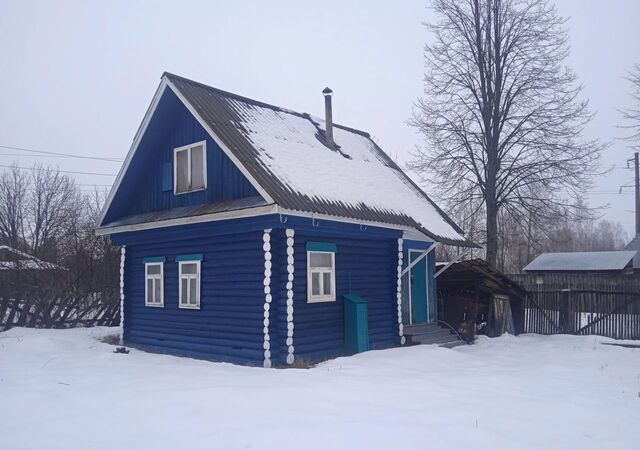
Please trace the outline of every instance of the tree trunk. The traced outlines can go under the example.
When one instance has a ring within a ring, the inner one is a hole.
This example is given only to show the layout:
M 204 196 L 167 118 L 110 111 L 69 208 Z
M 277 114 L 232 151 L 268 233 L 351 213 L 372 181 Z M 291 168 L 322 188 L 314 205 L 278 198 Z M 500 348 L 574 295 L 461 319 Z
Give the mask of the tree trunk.
M 495 200 L 487 198 L 486 207 L 486 261 L 491 268 L 495 269 L 497 262 L 498 240 L 497 214 L 498 210 Z

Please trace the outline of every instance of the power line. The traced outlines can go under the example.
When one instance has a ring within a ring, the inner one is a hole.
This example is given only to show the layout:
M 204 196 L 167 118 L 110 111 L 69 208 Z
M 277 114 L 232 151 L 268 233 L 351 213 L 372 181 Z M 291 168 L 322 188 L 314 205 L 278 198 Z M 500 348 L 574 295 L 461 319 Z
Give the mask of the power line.
M 105 176 L 116 176 L 116 174 L 99 173 L 93 172 L 71 171 L 56 169 L 56 171 L 61 173 L 76 174 L 86 175 Z M 0 167 L 7 168 L 15 168 L 23 170 L 39 170 L 38 168 L 30 167 L 23 167 L 7 165 L 1 165 L 0 163 Z
M 38 158 L 46 159 L 55 158 L 76 158 L 76 156 L 53 155 L 31 154 L 9 153 L 0 153 L 0 156 L 9 156 L 21 158 L 25 157 Z M 110 162 L 112 161 L 107 161 Z
M 0 148 L 22 151 L 41 154 L 58 156 L 74 158 L 105 161 L 112 162 L 123 162 L 123 159 L 103 157 L 86 156 L 82 155 L 73 154 L 57 152 L 38 150 L 26 148 L 10 146 L 0 145 Z

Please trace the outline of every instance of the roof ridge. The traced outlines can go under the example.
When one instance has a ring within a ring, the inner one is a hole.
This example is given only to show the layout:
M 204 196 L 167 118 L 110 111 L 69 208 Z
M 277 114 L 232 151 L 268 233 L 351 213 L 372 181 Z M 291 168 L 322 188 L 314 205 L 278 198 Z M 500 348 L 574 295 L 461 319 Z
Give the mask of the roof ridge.
M 212 90 L 218 93 L 235 99 L 241 101 L 259 106 L 264 107 L 282 112 L 292 114 L 307 119 L 315 117 L 309 113 L 296 111 L 292 109 L 279 106 L 257 100 L 224 90 L 178 75 L 165 71 L 161 78 L 167 77 L 174 78 Z M 341 129 L 359 134 L 369 138 L 371 133 L 351 127 L 335 123 L 334 122 L 333 126 Z

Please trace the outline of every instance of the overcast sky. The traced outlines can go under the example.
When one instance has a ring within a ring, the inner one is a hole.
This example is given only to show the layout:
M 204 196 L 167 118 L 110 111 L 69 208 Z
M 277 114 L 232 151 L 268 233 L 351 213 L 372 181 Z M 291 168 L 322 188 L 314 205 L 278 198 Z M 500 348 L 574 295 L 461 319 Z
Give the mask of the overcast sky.
M 405 122 L 422 89 L 423 47 L 430 35 L 420 23 L 430 17 L 426 0 L 380 1 L 258 1 L 214 2 L 166 1 L 41 2 L 1 0 L 0 9 L 0 145 L 79 154 L 124 158 L 164 70 L 239 94 L 319 116 L 323 114 L 322 88 L 329 85 L 334 91 L 334 121 L 369 131 L 389 154 L 403 162 L 421 139 Z M 597 115 L 587 134 L 609 141 L 620 134 L 618 108 L 628 105 L 629 87 L 622 77 L 634 62 L 640 62 L 640 43 L 637 24 L 640 13 L 639 0 L 586 1 L 582 0 L 557 0 L 558 11 L 569 19 L 572 52 L 569 62 L 585 85 L 585 93 Z M 600 178 L 590 197 L 592 206 L 610 204 L 606 217 L 621 222 L 630 234 L 633 230 L 633 203 L 632 188 L 617 194 L 619 185 L 632 181 L 633 172 L 622 168 L 632 153 L 624 142 L 615 141 L 603 158 L 606 167 L 616 166 L 609 176 Z M 23 166 L 38 161 L 53 164 L 64 170 L 116 174 L 119 163 L 24 155 L 18 151 L 0 148 L 0 166 L 16 160 Z M 79 183 L 109 185 L 114 176 L 76 175 Z

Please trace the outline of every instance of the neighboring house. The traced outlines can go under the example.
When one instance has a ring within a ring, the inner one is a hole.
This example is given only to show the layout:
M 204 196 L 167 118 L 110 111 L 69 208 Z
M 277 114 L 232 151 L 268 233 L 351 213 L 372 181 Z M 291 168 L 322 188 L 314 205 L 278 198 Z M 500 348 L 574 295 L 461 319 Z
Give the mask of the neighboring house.
M 109 234 L 114 244 L 122 246 L 123 343 L 156 351 L 219 360 L 268 366 L 294 363 L 295 359 L 318 360 L 363 350 L 388 347 L 405 343 L 404 325 L 436 321 L 434 244 L 439 243 L 472 247 L 457 226 L 402 171 L 365 132 L 332 123 L 331 90 L 325 89 L 325 120 L 259 102 L 165 73 L 101 214 L 97 234 Z
M 61 272 L 68 270 L 53 263 L 43 261 L 29 254 L 6 245 L 0 245 L 0 323 L 3 322 L 3 310 L 2 299 L 23 298 L 26 292 L 40 292 L 41 288 L 46 288 L 57 283 L 60 278 Z
M 55 264 L 43 261 L 29 254 L 5 245 L 0 245 L 0 271 L 12 271 L 16 270 L 25 271 L 54 271 L 67 270 Z
M 636 270 L 640 269 L 640 235 L 636 235 L 625 247 L 624 250 L 629 251 L 635 251 L 636 253 L 634 260 L 633 265 Z
M 614 275 L 634 273 L 634 258 L 638 252 L 633 251 L 609 251 L 587 252 L 544 253 L 535 258 L 533 261 L 523 268 L 523 271 L 529 273 L 593 273 Z

